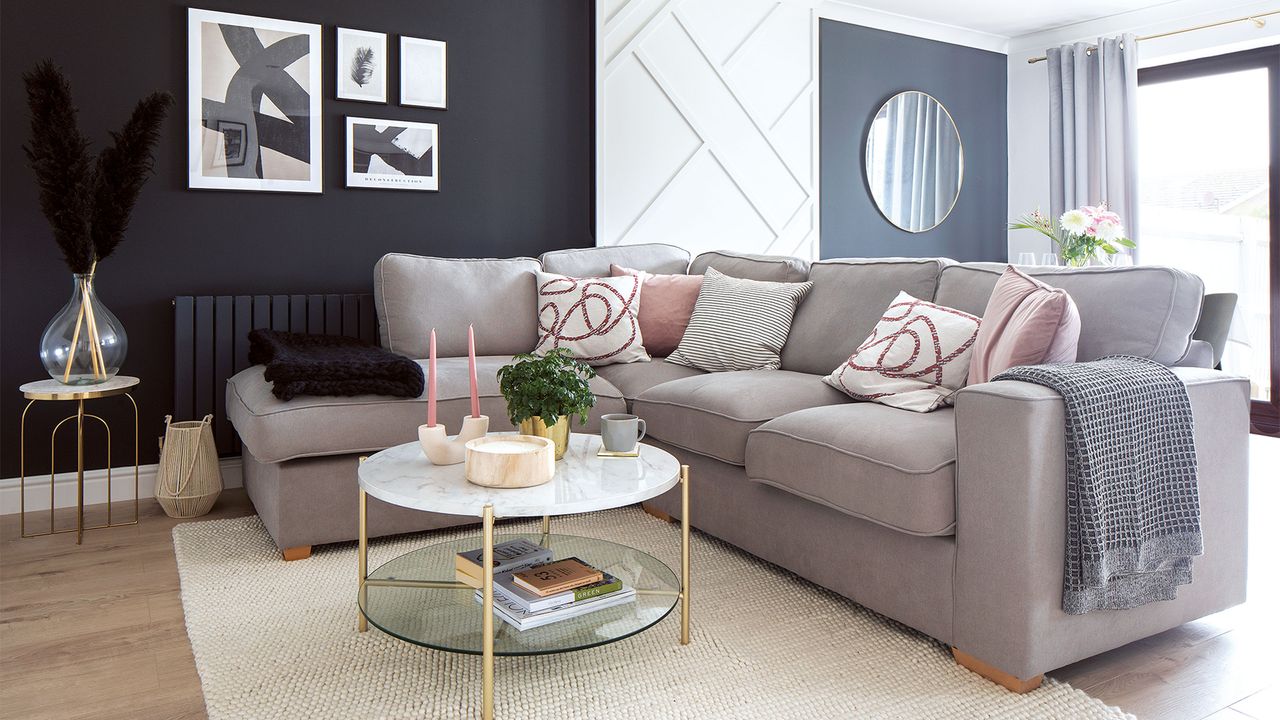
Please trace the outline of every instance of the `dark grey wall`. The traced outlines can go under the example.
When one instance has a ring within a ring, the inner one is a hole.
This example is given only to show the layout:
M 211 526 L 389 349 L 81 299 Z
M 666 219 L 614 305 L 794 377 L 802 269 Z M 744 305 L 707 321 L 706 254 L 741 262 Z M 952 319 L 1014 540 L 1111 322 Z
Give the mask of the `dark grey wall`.
M 820 21 L 820 156 L 822 257 L 887 256 L 945 256 L 964 261 L 1004 261 L 1007 256 L 1007 200 L 1006 55 L 827 20 Z M 934 230 L 915 234 L 896 228 L 881 215 L 868 190 L 864 169 L 864 150 L 869 124 L 885 100 L 903 90 L 920 90 L 937 97 L 954 117 L 963 143 L 965 168 L 962 189 L 953 212 Z
M 155 175 L 142 193 L 125 243 L 99 267 L 98 292 L 127 328 L 131 348 L 123 372 L 141 377 L 142 463 L 153 461 L 163 416 L 172 409 L 172 298 L 173 294 L 368 292 L 374 261 L 386 251 L 400 251 L 447 256 L 512 256 L 592 244 L 592 2 L 588 0 L 361 0 L 202 0 L 197 7 L 323 24 L 324 195 L 186 190 L 187 3 L 170 0 L 47 0 L 6 2 L 0 9 L 0 100 L 3 130 L 0 147 L 0 478 L 18 475 L 20 383 L 45 376 L 36 353 L 43 326 L 70 297 L 70 279 L 37 206 L 33 179 L 22 152 L 28 120 L 21 74 L 43 57 L 62 65 L 71 82 L 85 132 L 100 143 L 125 120 L 134 103 L 150 90 L 167 89 L 179 102 L 164 128 Z M 439 123 L 441 148 L 439 193 L 344 189 L 343 125 L 346 114 Z M 333 51 L 335 25 L 389 33 L 391 104 L 381 105 L 334 100 Z M 400 34 L 448 41 L 449 110 L 400 107 L 398 96 L 398 38 Z M 39 431 L 29 439 L 29 472 L 47 470 L 47 435 L 53 407 L 38 407 L 29 419 Z M 118 430 L 126 430 L 131 420 L 123 399 L 97 403 Z M 66 432 L 58 469 L 74 469 L 73 433 Z M 105 464 L 96 452 L 87 459 L 91 467 Z

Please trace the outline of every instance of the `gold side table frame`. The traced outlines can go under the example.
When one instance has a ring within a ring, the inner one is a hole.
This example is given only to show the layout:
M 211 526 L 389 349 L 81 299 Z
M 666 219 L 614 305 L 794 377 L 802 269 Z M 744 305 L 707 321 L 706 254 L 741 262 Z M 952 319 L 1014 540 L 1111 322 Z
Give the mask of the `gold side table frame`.
M 20 521 L 21 537 L 29 538 L 76 532 L 76 545 L 82 544 L 84 532 L 88 530 L 136 525 L 139 518 L 139 414 L 136 402 L 129 391 L 141 384 L 137 377 L 117 376 L 106 382 L 95 385 L 66 385 L 55 380 L 48 380 L 26 383 L 19 388 L 28 402 L 22 411 L 20 434 Z M 26 528 L 25 491 L 26 420 L 28 412 L 35 403 L 40 401 L 76 402 L 76 412 L 56 422 L 50 436 L 49 515 L 49 531 L 28 533 Z M 127 522 L 112 522 L 112 435 L 109 423 L 102 417 L 85 412 L 85 401 L 121 395 L 128 399 L 133 410 L 134 424 L 134 480 L 133 519 Z M 107 517 L 105 523 L 91 526 L 84 526 L 84 439 L 87 419 L 97 420 L 105 430 L 107 446 Z M 77 510 L 75 528 L 55 529 L 56 440 L 59 429 L 71 420 L 75 420 L 77 443 Z
M 482 653 L 482 677 L 481 720 L 494 720 L 494 664 L 493 563 L 495 515 L 492 504 L 485 504 L 482 513 Z M 369 579 L 368 574 L 368 533 L 367 520 L 368 498 L 366 491 L 361 486 L 358 501 L 358 573 L 359 577 L 358 632 L 367 632 L 368 624 L 363 609 L 367 604 L 367 587 L 411 587 L 433 589 L 472 587 L 456 581 Z M 681 464 L 679 472 L 679 484 L 681 491 L 681 544 L 680 591 L 675 593 L 680 604 L 680 645 L 690 644 L 690 569 L 689 466 Z M 541 533 L 544 545 L 550 536 L 550 516 L 543 515 Z M 671 591 L 653 590 L 637 590 L 638 594 L 650 593 L 668 595 Z M 366 462 L 367 456 L 360 456 L 359 463 Z

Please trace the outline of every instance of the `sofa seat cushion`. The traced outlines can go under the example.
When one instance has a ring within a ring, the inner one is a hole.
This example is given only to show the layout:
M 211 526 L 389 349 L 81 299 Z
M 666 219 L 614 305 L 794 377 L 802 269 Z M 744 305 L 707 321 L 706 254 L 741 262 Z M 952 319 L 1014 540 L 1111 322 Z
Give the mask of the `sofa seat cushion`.
M 646 420 L 648 437 L 734 465 L 744 465 L 748 433 L 763 423 L 794 411 L 817 406 L 850 403 L 849 397 L 827 385 L 817 375 L 776 370 L 750 370 L 701 374 L 659 384 L 639 394 L 632 403 L 633 412 Z
M 373 395 L 345 397 L 299 396 L 287 402 L 273 396 L 270 383 L 264 379 L 264 365 L 253 366 L 228 379 L 226 406 L 228 417 L 252 455 L 264 462 L 280 462 L 300 458 L 376 451 L 417 439 L 417 427 L 426 420 L 426 397 L 401 398 Z M 470 409 L 468 366 L 466 357 L 438 358 L 438 417 L 454 432 Z M 482 413 L 489 416 L 491 431 L 512 430 L 496 378 L 497 369 L 511 361 L 511 356 L 482 356 L 477 358 L 478 391 Z M 595 430 L 600 414 L 625 411 L 625 404 L 619 391 L 602 378 L 594 378 L 591 386 L 598 399 L 586 429 Z
M 629 403 L 645 391 L 660 384 L 679 379 L 704 375 L 703 371 L 673 363 L 669 363 L 660 358 L 654 358 L 651 362 L 607 365 L 595 368 L 598 375 L 614 386 Z
M 860 402 L 802 410 L 774 419 L 751 432 L 747 443 L 746 466 L 748 477 L 850 515 L 914 535 L 953 535 L 955 526 L 954 482 L 957 453 L 954 426 L 955 411 L 948 407 L 925 415 L 873 403 Z

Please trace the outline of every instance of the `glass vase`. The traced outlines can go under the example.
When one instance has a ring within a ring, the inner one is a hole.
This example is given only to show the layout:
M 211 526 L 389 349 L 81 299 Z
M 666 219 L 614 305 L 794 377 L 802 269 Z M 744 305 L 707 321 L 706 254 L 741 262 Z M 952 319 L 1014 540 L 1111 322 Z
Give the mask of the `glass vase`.
M 90 385 L 106 382 L 118 373 L 127 353 L 127 336 L 121 323 L 101 301 L 94 290 L 94 275 L 90 274 L 74 274 L 71 298 L 47 325 L 41 338 L 40 355 L 44 366 L 54 380 L 73 385 Z

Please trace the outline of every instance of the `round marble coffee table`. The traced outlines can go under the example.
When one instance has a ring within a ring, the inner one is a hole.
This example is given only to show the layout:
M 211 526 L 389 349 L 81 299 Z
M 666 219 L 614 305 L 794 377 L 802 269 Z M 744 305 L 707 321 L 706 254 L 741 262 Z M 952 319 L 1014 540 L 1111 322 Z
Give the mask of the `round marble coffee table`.
M 436 649 L 482 655 L 482 718 L 493 717 L 493 663 L 495 655 L 543 654 L 583 649 L 623 639 L 655 625 L 680 604 L 681 644 L 689 643 L 689 470 L 668 452 L 642 443 L 638 458 L 599 457 L 600 437 L 574 433 L 550 483 L 530 488 L 499 489 L 473 485 L 465 479 L 464 465 L 435 466 L 427 460 L 417 442 L 393 447 L 363 459 L 359 468 L 359 631 L 365 631 L 369 622 L 399 639 Z M 497 517 L 539 517 L 543 517 L 541 533 L 527 536 L 530 540 L 596 563 L 628 568 L 638 595 L 635 602 L 529 630 L 515 631 L 502 622 L 495 633 L 493 607 L 493 570 L 494 523 Z M 475 539 L 436 544 L 399 556 L 373 572 L 368 572 L 367 499 L 369 495 L 397 506 L 439 513 L 481 517 L 482 522 L 483 574 L 479 624 L 476 620 L 475 588 L 453 578 L 454 555 L 473 548 Z M 550 517 L 616 508 L 640 502 L 665 492 L 681 484 L 681 565 L 678 577 L 665 563 L 637 549 L 602 540 L 551 534 Z

